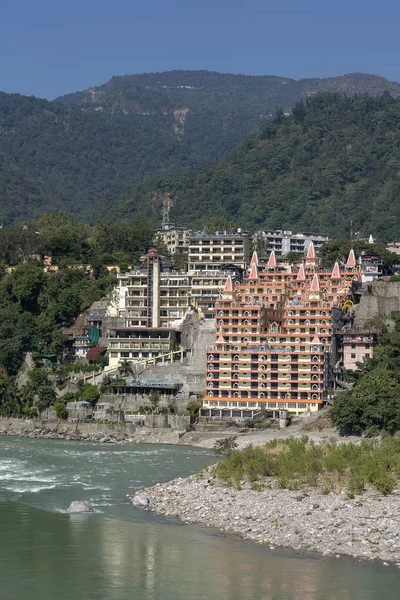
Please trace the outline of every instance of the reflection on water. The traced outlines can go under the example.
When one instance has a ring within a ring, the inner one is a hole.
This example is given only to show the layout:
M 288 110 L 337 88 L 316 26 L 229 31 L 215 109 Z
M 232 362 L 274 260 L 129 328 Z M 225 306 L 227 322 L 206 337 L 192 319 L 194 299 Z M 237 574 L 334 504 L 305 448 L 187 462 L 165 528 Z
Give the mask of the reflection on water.
M 398 600 L 400 593 L 400 576 L 396 569 L 349 561 L 297 556 L 289 553 L 275 553 L 251 543 L 190 527 L 177 526 L 153 517 L 147 522 L 136 523 L 89 515 L 64 515 L 45 512 L 17 503 L 0 503 L 1 536 L 0 541 L 0 558 L 2 597 L 8 600 L 90 600 L 277 600 Z

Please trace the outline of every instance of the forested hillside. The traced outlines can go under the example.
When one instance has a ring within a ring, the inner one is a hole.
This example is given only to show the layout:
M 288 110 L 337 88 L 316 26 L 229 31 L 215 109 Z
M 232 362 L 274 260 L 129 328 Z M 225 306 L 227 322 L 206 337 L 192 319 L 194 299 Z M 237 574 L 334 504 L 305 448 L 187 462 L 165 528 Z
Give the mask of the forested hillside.
M 118 215 L 123 216 L 142 206 L 150 206 L 147 201 L 157 189 L 170 192 L 174 201 L 173 216 L 179 222 L 195 225 L 210 217 L 217 217 L 251 228 L 284 228 L 318 230 L 337 236 L 348 236 L 352 219 L 354 232 L 371 233 L 382 240 L 400 239 L 400 100 L 385 94 L 376 98 L 367 96 L 351 98 L 331 93 L 323 93 L 296 105 L 291 114 L 286 117 L 280 110 L 274 118 L 265 123 L 260 134 L 251 138 L 228 158 L 222 160 L 216 165 L 208 165 L 178 178 L 163 179 L 122 199 Z
M 129 205 L 135 210 L 148 209 L 148 203 L 140 204 L 142 196 L 133 191 L 153 178 L 181 174 L 205 164 L 211 164 L 228 155 L 251 135 L 258 131 L 268 115 L 274 114 L 279 106 L 288 111 L 300 99 L 309 97 L 322 90 L 337 90 L 351 95 L 367 93 L 378 94 L 388 90 L 393 96 L 400 95 L 400 85 L 372 75 L 352 74 L 337 78 L 296 81 L 280 77 L 229 75 L 200 71 L 171 71 L 173 72 L 115 77 L 103 86 L 63 97 L 51 102 L 21 95 L 0 93 L 0 222 L 6 224 L 34 219 L 44 211 L 68 210 L 91 222 L 99 211 L 106 212 L 114 218 L 118 196 L 137 197 L 140 201 Z M 152 195 L 152 207 L 159 218 Z

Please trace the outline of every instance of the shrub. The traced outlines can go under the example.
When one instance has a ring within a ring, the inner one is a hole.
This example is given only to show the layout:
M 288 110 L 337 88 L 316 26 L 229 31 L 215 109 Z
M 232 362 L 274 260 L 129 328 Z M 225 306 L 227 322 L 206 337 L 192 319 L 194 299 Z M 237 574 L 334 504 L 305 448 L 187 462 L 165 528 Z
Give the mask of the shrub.
M 226 456 L 230 454 L 233 450 L 237 448 L 236 437 L 234 436 L 229 436 L 229 437 L 217 440 L 214 445 L 214 449 L 217 454 Z

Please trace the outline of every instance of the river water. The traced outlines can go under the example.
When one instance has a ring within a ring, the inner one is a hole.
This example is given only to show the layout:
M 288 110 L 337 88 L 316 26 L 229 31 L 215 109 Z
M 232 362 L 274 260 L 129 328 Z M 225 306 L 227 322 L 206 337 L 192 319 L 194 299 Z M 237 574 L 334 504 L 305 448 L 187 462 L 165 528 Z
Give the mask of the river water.
M 345 600 L 398 600 L 400 596 L 400 573 L 394 568 L 343 559 L 336 560 L 269 549 L 206 529 L 182 526 L 174 521 L 133 508 L 124 495 L 130 490 L 188 474 L 214 461 L 213 455 L 207 451 L 185 447 L 153 445 L 102 445 L 74 442 L 0 437 L 0 600 Z M 95 515 L 69 515 L 64 512 L 72 500 L 88 500 L 96 509 Z

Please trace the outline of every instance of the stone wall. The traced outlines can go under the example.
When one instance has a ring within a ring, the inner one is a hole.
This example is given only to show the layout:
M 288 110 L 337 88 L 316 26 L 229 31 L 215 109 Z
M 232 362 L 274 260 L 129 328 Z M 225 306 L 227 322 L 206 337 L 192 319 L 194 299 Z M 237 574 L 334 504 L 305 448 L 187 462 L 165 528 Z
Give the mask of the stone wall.
M 355 318 L 354 323 L 356 329 L 360 327 L 377 317 L 386 317 L 390 316 L 392 312 L 400 311 L 400 282 L 376 281 L 363 286 L 363 294 L 359 304 L 355 306 L 354 313 Z

